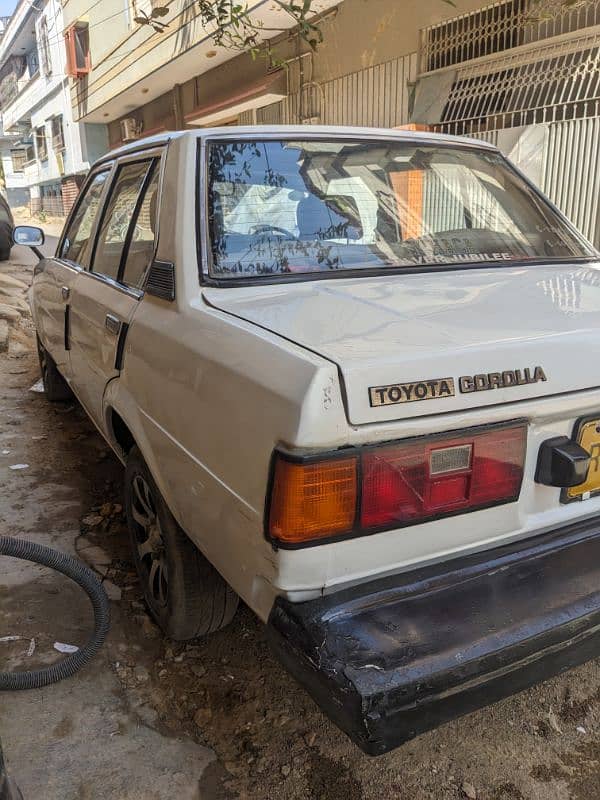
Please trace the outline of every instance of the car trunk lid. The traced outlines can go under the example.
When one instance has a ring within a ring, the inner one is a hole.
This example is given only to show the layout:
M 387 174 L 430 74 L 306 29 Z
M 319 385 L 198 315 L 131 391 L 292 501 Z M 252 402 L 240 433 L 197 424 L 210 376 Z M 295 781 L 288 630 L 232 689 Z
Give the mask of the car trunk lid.
M 600 355 L 600 270 L 597 264 L 586 264 L 484 268 L 333 280 L 315 280 L 248 287 L 204 288 L 205 299 L 213 306 L 258 325 L 318 353 L 337 364 L 342 377 L 349 421 L 356 425 L 451 412 L 598 387 L 600 382 L 595 365 Z

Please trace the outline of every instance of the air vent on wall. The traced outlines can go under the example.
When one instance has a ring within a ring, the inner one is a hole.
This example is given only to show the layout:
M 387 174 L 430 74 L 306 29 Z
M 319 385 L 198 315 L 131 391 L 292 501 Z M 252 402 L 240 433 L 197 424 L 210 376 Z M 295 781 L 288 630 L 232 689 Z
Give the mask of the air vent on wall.
M 131 141 L 136 139 L 141 135 L 143 124 L 134 118 L 130 117 L 131 118 L 126 118 L 120 121 L 121 139 L 124 141 Z

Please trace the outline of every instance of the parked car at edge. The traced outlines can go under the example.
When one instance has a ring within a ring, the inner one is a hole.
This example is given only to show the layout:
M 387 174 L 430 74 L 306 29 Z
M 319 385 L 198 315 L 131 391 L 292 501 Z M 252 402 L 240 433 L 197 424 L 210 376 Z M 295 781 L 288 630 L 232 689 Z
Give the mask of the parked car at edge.
M 52 258 L 40 260 L 30 293 L 44 383 L 50 401 L 75 395 L 125 466 L 126 510 L 134 557 L 150 610 L 166 634 L 181 641 L 216 630 L 231 621 L 240 597 L 265 621 L 274 652 L 335 722 L 367 753 L 379 754 L 432 727 L 600 654 L 600 311 L 599 255 L 551 204 L 488 143 L 429 134 L 352 128 L 252 127 L 173 133 L 137 142 L 108 154 L 92 168 Z M 42 232 L 17 227 L 15 240 L 40 245 Z
M 5 261 L 9 259 L 13 242 L 13 233 L 14 223 L 12 213 L 9 205 L 5 197 L 0 194 L 0 261 Z

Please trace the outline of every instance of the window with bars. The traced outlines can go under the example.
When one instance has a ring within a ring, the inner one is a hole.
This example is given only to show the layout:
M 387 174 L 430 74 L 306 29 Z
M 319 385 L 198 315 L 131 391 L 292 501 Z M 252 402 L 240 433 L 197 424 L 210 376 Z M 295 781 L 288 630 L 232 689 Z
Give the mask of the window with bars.
M 523 32 L 516 23 L 520 14 L 528 4 L 528 0 L 510 0 L 472 13 L 459 16 L 439 25 L 426 28 L 422 33 L 421 60 L 421 72 L 433 71 L 514 47 L 522 43 Z
M 26 54 L 27 66 L 28 64 L 29 78 L 31 79 L 35 77 L 39 74 L 39 60 L 37 47 Z
M 476 134 L 484 130 L 501 129 L 524 125 L 598 116 L 600 112 L 600 37 L 594 36 L 566 43 L 548 45 L 528 54 L 509 54 L 480 66 L 465 66 L 459 69 L 444 108 L 438 130 L 454 134 Z
M 45 76 L 48 76 L 52 74 L 52 66 L 48 34 L 47 18 L 42 15 L 38 30 L 38 45 L 40 60 L 42 71 Z
M 48 153 L 46 135 L 45 126 L 41 126 L 35 129 L 35 147 L 38 160 L 45 161 L 48 159 Z
M 58 115 L 52 118 L 51 122 L 52 144 L 53 150 L 57 152 L 64 151 L 65 149 L 65 144 L 63 123 L 63 119 L 62 115 Z
M 24 171 L 24 166 L 26 162 L 26 151 L 23 149 L 14 149 L 10 151 L 12 166 L 12 171 L 15 173 L 19 173 Z
M 442 69 L 493 54 L 505 52 L 515 47 L 542 41 L 556 36 L 581 30 L 600 24 L 600 0 L 579 0 L 573 3 L 562 0 L 502 0 L 473 12 L 457 16 L 442 23 L 421 30 L 419 62 L 419 71 L 423 73 Z

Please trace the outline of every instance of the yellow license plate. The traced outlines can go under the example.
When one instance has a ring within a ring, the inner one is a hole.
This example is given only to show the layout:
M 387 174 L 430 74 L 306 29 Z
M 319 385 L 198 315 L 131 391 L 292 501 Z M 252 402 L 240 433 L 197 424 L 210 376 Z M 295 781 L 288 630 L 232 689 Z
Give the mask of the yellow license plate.
M 587 477 L 585 482 L 567 490 L 567 499 L 572 500 L 590 496 L 600 491 L 600 418 L 595 418 L 581 423 L 578 433 L 577 441 L 590 455 L 590 464 Z

